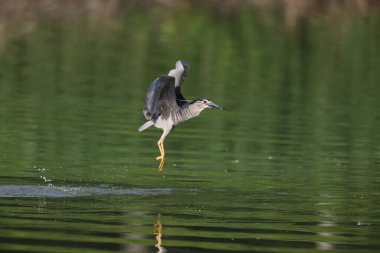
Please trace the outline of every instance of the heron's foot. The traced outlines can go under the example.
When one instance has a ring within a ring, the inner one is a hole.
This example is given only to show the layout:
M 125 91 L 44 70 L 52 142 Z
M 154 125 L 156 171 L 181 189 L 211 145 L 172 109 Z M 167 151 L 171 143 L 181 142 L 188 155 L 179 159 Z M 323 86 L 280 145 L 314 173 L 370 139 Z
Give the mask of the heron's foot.
M 162 156 L 158 156 L 157 155 L 156 160 L 162 160 Z
M 159 167 L 159 172 L 162 172 L 164 163 L 164 159 L 162 156 L 161 161 Z

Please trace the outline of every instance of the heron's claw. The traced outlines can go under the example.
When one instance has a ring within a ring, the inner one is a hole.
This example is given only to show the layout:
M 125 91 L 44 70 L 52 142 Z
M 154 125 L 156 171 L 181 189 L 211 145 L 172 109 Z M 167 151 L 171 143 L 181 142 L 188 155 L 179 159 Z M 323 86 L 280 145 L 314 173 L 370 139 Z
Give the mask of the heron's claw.
M 162 160 L 162 156 L 158 156 L 157 155 L 156 160 Z
M 162 157 L 159 167 L 159 172 L 162 172 L 164 163 L 164 159 Z

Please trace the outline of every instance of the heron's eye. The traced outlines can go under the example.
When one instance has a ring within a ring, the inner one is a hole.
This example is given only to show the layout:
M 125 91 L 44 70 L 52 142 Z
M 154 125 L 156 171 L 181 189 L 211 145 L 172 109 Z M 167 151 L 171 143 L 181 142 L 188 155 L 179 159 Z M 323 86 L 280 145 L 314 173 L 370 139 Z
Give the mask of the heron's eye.
M 206 104 L 207 102 L 207 100 L 203 100 L 203 103 Z

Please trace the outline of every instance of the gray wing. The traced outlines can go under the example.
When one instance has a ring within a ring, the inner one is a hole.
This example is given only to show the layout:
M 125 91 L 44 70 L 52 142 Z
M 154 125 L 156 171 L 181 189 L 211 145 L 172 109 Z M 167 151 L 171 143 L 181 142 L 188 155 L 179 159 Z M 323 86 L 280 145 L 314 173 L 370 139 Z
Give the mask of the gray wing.
M 180 60 L 181 65 L 182 63 L 183 69 L 184 69 L 180 79 L 180 84 L 178 86 L 182 85 L 184 83 L 185 79 L 188 75 L 190 67 L 190 65 L 187 61 L 183 60 Z
M 145 105 L 143 111 L 143 113 L 147 120 L 151 120 L 156 121 L 161 114 L 174 109 L 179 108 L 176 101 L 175 86 L 175 77 L 162 75 L 154 80 L 150 86 L 147 93 L 145 101 Z
M 169 70 L 171 71 L 167 75 L 172 76 L 175 78 L 175 92 L 177 100 L 176 101 L 179 107 L 185 104 L 186 104 L 186 100 L 182 94 L 181 90 L 181 86 L 184 82 L 185 81 L 185 77 L 187 77 L 190 67 L 189 63 L 184 60 L 180 60 L 176 62 L 176 66 L 175 69 Z

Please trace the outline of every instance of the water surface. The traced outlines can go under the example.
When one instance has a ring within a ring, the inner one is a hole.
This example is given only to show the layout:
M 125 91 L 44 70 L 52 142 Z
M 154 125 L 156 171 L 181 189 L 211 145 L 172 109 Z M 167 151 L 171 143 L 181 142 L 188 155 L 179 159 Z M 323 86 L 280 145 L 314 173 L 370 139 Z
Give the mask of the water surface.
M 326 19 L 311 19 L 299 30 L 287 33 L 274 15 L 260 21 L 253 10 L 231 20 L 222 20 L 212 13 L 193 11 L 164 19 L 137 10 L 116 20 L 105 30 L 95 32 L 80 20 L 64 21 L 39 20 L 36 29 L 12 40 L 0 54 L 0 248 L 4 252 L 168 252 L 347 252 L 378 252 L 380 235 L 380 138 L 379 89 L 380 75 L 378 70 L 380 55 L 379 18 L 375 16 L 354 17 L 340 27 L 333 27 Z M 204 111 L 199 117 L 179 126 L 165 141 L 167 158 L 163 173 L 157 172 L 158 162 L 154 159 L 159 153 L 156 143 L 161 133 L 159 129 L 150 129 L 138 134 L 137 129 L 144 121 L 142 109 L 146 89 L 155 77 L 168 71 L 179 58 L 189 59 L 193 67 L 183 89 L 186 98 L 207 97 L 232 111 Z M 190 29 L 179 29 L 187 24 Z

